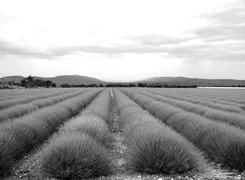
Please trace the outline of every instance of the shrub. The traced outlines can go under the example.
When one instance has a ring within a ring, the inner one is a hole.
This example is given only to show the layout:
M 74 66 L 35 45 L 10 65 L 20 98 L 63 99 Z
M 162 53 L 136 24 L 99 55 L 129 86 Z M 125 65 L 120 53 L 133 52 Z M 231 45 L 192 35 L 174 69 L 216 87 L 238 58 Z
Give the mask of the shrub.
M 204 115 L 205 117 L 216 120 L 220 121 L 236 126 L 240 128 L 245 129 L 245 116 L 240 114 L 236 113 L 227 112 L 218 110 L 209 110 L 211 111 L 207 111 Z
M 203 136 L 207 129 L 208 128 L 212 128 L 213 123 L 205 118 L 192 113 L 184 112 L 173 115 L 166 123 L 176 131 L 180 133 L 186 137 L 191 141 L 195 143 L 198 143 Z
M 128 114 L 134 112 L 140 112 L 143 110 L 139 107 L 141 106 L 130 105 L 126 107 L 120 109 L 119 114 L 120 116 L 126 114 Z
M 118 121 L 119 125 L 123 130 L 124 131 L 130 127 L 135 125 L 136 124 L 140 124 L 146 122 L 152 122 L 152 117 L 149 113 L 145 113 L 145 111 L 142 112 L 129 114 L 128 114 L 124 116 L 120 117 L 119 117 Z
M 175 133 L 173 133 L 165 128 L 157 128 L 150 128 L 152 127 L 149 123 L 148 125 L 134 130 L 134 133 L 131 134 L 131 139 L 126 153 L 126 157 L 128 164 L 129 168 L 137 171 L 142 172 L 153 174 L 160 173 L 165 173 L 169 174 L 176 173 L 181 173 L 193 170 L 201 170 L 203 167 L 204 161 L 201 154 L 197 152 L 195 148 L 191 144 L 186 141 L 180 136 Z
M 33 138 L 34 144 L 41 142 L 43 142 L 47 137 L 51 135 L 51 134 L 54 130 L 54 127 L 50 125 L 47 121 L 41 120 L 31 116 L 27 115 L 22 118 L 19 119 L 19 118 L 13 121 L 14 125 L 15 123 L 19 124 L 19 123 L 29 127 L 36 133 L 34 137 Z M 58 123 L 55 125 L 59 125 Z M 11 130 L 14 131 L 14 129 Z M 16 128 L 18 128 L 17 126 Z
M 112 172 L 111 168 L 111 164 L 109 156 L 104 148 L 90 137 L 84 134 L 77 133 L 67 134 L 67 133 L 63 136 L 59 136 L 59 138 L 54 138 L 51 143 L 47 144 L 47 146 L 42 149 L 41 154 L 41 171 L 45 176 L 50 177 L 61 179 L 80 179 L 105 175 L 107 175 Z
M 144 131 L 146 128 L 146 131 L 148 131 L 147 128 L 157 130 L 159 129 L 159 125 L 161 128 L 161 126 L 156 119 L 151 118 L 147 118 L 137 117 L 139 118 L 134 118 L 135 121 L 133 121 L 125 126 L 124 131 L 123 129 L 123 134 L 125 138 L 125 143 L 130 145 L 132 140 L 134 136 L 137 136 L 137 133 L 140 131 Z M 162 126 L 166 128 L 168 126 Z
M 14 164 L 15 160 L 16 159 L 12 157 L 17 153 L 22 153 L 23 149 L 20 143 L 15 137 L 13 133 L 5 133 L 0 132 L 0 169 L 0 175 L 8 174 L 11 166 Z
M 15 138 L 21 145 L 25 144 L 26 149 L 30 149 L 30 147 L 32 147 L 35 142 L 35 137 L 37 136 L 37 132 L 32 128 L 26 124 L 25 123 L 17 122 L 10 122 L 8 123 L 2 124 L 0 128 L 0 132 L 4 134 L 12 134 Z M 19 149 L 23 148 L 24 147 L 20 147 Z
M 221 164 L 225 167 L 228 167 L 233 169 L 237 169 L 240 171 L 244 171 L 245 169 L 245 133 L 242 131 L 236 128 L 231 127 L 225 124 L 222 123 L 209 129 L 205 134 L 200 140 L 199 145 L 201 147 L 208 153 L 210 158 Z
M 157 111 L 162 108 L 160 107 L 163 105 L 161 102 L 155 101 L 148 101 L 148 103 L 143 105 L 144 104 L 142 104 L 146 110 L 150 111 L 153 115 L 156 115 Z M 140 101 L 139 99 L 138 101 Z
M 105 112 L 107 111 L 107 108 L 106 107 L 94 106 L 93 105 L 93 109 L 91 108 L 87 109 L 87 107 L 84 111 L 83 113 L 82 111 L 82 116 L 85 115 L 85 116 L 88 115 L 94 115 L 98 116 L 104 120 L 104 121 L 108 122 L 109 120 L 109 112 Z
M 0 175 L 2 175 L 6 173 L 9 173 L 10 168 L 14 163 L 17 160 L 21 157 L 23 153 L 27 152 L 32 149 L 36 142 L 35 139 L 37 135 L 37 134 L 34 129 L 31 128 L 31 127 L 26 124 L 19 122 L 9 122 L 11 123 L 6 123 L 1 125 L 0 130 Z
M 78 132 L 86 134 L 90 136 L 107 148 L 112 148 L 113 142 L 114 141 L 113 137 L 110 133 L 107 125 L 104 121 L 104 120 L 99 117 L 95 115 L 82 115 L 84 116 L 79 116 L 65 123 L 64 126 L 61 127 L 59 131 L 65 133 L 69 133 L 73 132 L 78 133 Z
M 127 125 L 134 121 L 134 119 L 140 116 L 141 117 L 146 117 L 150 115 L 150 114 L 141 110 L 142 111 L 138 111 L 129 113 L 121 114 L 123 115 L 119 116 L 118 120 L 118 124 L 121 129 L 122 129 L 126 126 L 124 125 Z
M 132 102 L 126 101 L 123 103 L 120 102 L 116 100 L 115 101 L 117 109 L 117 110 L 120 114 L 120 111 L 126 107 L 132 106 L 133 108 L 132 104 L 133 106 Z M 115 92 L 119 92 L 114 90 L 114 93 L 115 97 L 114 95 L 115 99 L 118 99 L 117 94 Z
M 166 123 L 169 118 L 174 115 L 183 111 L 183 110 L 180 109 L 176 107 L 166 104 L 161 103 L 163 104 L 159 107 L 161 108 L 157 108 L 157 110 L 155 114 L 156 117 L 160 118 L 162 122 Z
M 197 145 L 197 147 L 205 151 L 209 158 L 214 161 L 221 164 L 226 167 L 229 167 L 235 169 L 241 170 L 241 171 L 245 169 L 245 134 L 242 130 L 224 123 L 212 121 L 203 117 L 200 117 L 194 114 L 186 113 L 180 113 L 170 118 L 168 122 L 171 127 L 179 132 Z
M 81 115 L 85 115 L 88 114 L 88 115 L 92 114 L 96 115 L 100 117 L 105 121 L 108 123 L 109 123 L 110 117 L 111 98 L 110 92 L 109 90 L 105 90 L 101 92 L 91 103 L 81 114 Z

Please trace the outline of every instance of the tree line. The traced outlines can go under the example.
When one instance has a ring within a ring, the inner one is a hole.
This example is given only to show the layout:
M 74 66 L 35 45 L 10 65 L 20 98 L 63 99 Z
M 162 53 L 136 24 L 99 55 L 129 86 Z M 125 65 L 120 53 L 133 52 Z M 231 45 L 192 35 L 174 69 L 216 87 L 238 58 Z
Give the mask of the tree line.
M 64 88 L 81 87 L 79 88 L 88 87 L 143 87 L 160 88 L 197 88 L 197 86 L 195 85 L 169 85 L 165 83 L 108 83 L 106 84 L 83 84 L 75 85 L 65 84 L 61 84 L 60 87 Z
M 56 87 L 56 83 L 53 83 L 53 82 L 49 80 L 35 79 L 31 76 L 26 77 L 28 78 L 23 78 L 23 81 L 22 79 L 20 85 L 23 87 L 29 88 L 40 87 L 44 87 L 48 88 L 52 87 Z

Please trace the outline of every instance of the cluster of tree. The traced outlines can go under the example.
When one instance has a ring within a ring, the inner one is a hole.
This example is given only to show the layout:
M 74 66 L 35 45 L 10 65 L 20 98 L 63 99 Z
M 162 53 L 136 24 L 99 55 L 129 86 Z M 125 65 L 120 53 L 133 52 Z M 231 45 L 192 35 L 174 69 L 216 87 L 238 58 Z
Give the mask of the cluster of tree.
M 169 85 L 165 83 L 109 83 L 104 85 L 102 84 L 90 84 L 84 85 L 86 84 L 74 85 L 66 84 L 62 84 L 59 86 L 63 88 L 78 87 L 143 87 L 160 88 L 195 88 L 198 86 L 194 85 L 190 85 L 192 86 L 186 85 Z
M 137 84 L 133 83 L 108 83 L 110 84 L 106 84 L 105 87 L 137 87 Z
M 104 87 L 104 85 L 102 84 L 96 85 L 98 84 L 81 84 L 77 85 L 65 84 L 61 84 L 60 87 L 65 88 L 81 88 L 86 87 L 84 88 L 95 87 Z
M 234 85 L 229 87 L 245 87 L 245 85 L 241 85 L 235 86 Z
M 59 86 L 63 88 L 76 87 L 137 87 L 137 84 L 131 83 L 109 83 L 104 85 L 102 84 L 86 84 L 74 85 L 66 84 L 62 84 Z
M 28 76 L 28 77 L 23 79 L 22 81 L 21 79 L 21 83 L 20 85 L 27 88 L 42 87 L 50 88 L 51 87 L 56 87 L 56 84 L 49 80 L 34 79 L 32 76 Z
M 144 87 L 159 88 L 196 88 L 199 86 L 195 85 L 173 85 L 175 84 L 171 85 L 164 83 L 140 83 L 139 82 L 138 87 Z

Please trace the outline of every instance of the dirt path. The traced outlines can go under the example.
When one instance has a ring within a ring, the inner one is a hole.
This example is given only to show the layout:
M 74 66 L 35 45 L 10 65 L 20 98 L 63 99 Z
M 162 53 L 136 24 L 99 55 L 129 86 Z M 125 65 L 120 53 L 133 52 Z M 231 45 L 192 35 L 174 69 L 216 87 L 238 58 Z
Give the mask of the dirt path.
M 114 143 L 114 147 L 111 152 L 114 166 L 115 166 L 115 170 L 116 174 L 119 174 L 125 171 L 125 160 L 123 154 L 126 148 L 123 142 L 124 139 L 122 135 L 121 130 L 118 125 L 118 121 L 117 123 L 119 117 L 116 109 L 114 100 L 113 100 L 112 101 L 111 105 L 111 109 L 109 128 L 110 131 L 113 135 L 115 140 Z M 112 98 L 113 99 L 113 94 L 111 90 L 111 94 Z

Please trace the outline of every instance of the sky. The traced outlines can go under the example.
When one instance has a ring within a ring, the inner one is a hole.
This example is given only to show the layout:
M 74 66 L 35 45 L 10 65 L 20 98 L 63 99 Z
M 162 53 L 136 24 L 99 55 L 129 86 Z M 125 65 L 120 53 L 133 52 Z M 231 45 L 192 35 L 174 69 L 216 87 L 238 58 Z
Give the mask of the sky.
M 239 0 L 20 0 L 0 0 L 0 77 L 13 75 L 53 77 L 60 75 L 78 75 L 94 77 L 102 80 L 113 81 L 130 81 L 139 80 L 151 77 L 170 76 L 180 76 L 196 78 L 223 79 L 245 79 L 245 0 Z

